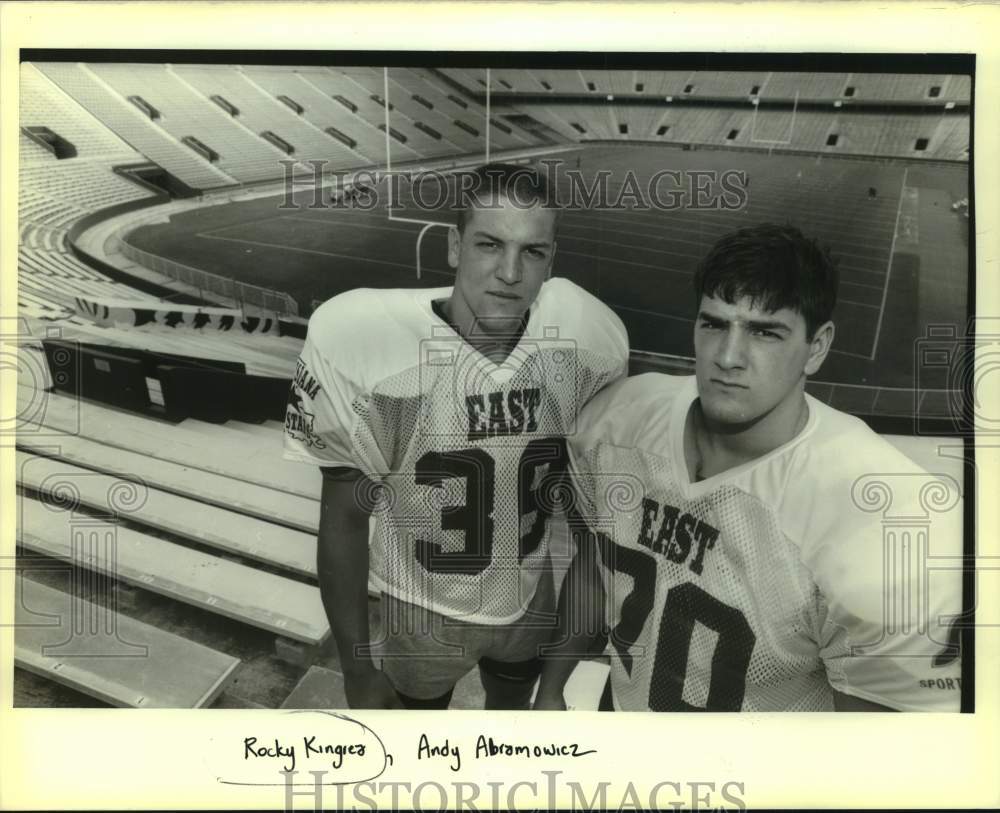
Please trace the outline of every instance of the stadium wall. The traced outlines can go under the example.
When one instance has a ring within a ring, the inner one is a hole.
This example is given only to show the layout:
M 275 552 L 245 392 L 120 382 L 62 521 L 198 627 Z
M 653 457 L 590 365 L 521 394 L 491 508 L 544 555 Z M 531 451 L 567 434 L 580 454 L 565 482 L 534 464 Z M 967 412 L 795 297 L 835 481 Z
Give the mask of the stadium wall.
M 118 216 L 161 205 L 169 200 L 164 194 L 159 196 L 121 203 L 84 216 L 72 224 L 67 233 L 67 244 L 74 256 L 85 264 L 113 280 L 159 298 L 170 299 L 180 304 L 197 305 L 204 305 L 205 301 L 196 297 L 180 293 L 175 290 L 135 276 L 93 255 L 81 247 L 78 243 L 79 236 L 97 224 Z

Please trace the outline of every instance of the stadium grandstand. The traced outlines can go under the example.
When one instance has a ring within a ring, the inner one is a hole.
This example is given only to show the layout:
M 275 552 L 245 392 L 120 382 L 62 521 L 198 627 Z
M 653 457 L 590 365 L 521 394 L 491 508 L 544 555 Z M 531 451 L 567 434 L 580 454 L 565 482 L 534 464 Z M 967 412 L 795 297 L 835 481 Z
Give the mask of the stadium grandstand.
M 561 222 L 555 271 L 593 292 L 619 313 L 630 332 L 633 371 L 692 371 L 690 278 L 696 262 L 719 236 L 746 223 L 790 221 L 832 248 L 842 277 L 835 348 L 809 392 L 863 418 L 923 465 L 962 480 L 962 462 L 938 454 L 936 437 L 958 434 L 963 392 L 948 368 L 921 366 L 915 349 L 955 342 L 932 326 L 965 324 L 969 300 L 968 245 L 971 80 L 967 75 L 738 71 L 170 64 L 36 61 L 20 67 L 17 446 L 19 558 L 16 706 L 305 707 L 337 704 L 337 664 L 316 581 L 315 535 L 319 516 L 320 472 L 281 459 L 285 403 L 308 318 L 316 304 L 351 288 L 449 285 L 446 245 L 450 173 L 491 160 L 555 165 L 561 193 L 574 191 L 571 169 L 616 205 L 568 207 Z M 725 205 L 717 180 L 704 187 L 710 206 L 686 180 L 700 173 L 740 180 L 739 205 Z M 474 676 L 459 684 L 453 707 L 481 708 L 482 690 Z M 430 189 L 392 185 L 394 170 L 433 178 Z M 671 197 L 679 206 L 635 205 L 636 191 Z M 658 188 L 664 169 L 683 179 Z M 57 626 L 34 623 L 46 614 L 63 619 Z

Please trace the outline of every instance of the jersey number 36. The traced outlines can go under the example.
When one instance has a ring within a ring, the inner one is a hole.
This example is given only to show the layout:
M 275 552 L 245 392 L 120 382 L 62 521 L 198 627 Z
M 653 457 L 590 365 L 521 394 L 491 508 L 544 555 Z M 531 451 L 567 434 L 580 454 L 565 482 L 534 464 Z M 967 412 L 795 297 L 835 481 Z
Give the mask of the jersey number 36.
M 463 533 L 463 548 L 447 552 L 438 544 L 420 538 L 416 539 L 416 558 L 427 572 L 475 575 L 486 569 L 492 561 L 495 531 L 493 514 L 496 501 L 496 462 L 489 452 L 479 447 L 455 451 L 426 453 L 416 461 L 415 480 L 418 485 L 441 487 L 445 479 L 464 478 L 466 485 L 465 504 L 444 506 L 441 510 L 441 529 L 459 531 Z M 540 437 L 526 444 L 517 464 L 517 483 L 518 515 L 522 531 L 519 535 L 518 565 L 538 548 L 553 510 L 553 498 L 565 475 L 567 456 L 565 441 L 558 437 Z M 543 466 L 549 467 L 539 478 Z

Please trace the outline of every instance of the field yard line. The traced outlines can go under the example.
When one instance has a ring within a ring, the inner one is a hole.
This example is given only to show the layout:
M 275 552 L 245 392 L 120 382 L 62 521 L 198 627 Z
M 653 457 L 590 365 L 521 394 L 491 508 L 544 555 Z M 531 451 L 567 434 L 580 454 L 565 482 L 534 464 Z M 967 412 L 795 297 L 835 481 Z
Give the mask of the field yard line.
M 833 349 L 828 352 L 832 354 L 837 354 L 861 359 L 868 360 L 868 355 Z
M 660 312 L 626 306 L 613 303 L 607 303 L 609 307 L 616 308 L 627 311 L 646 314 L 682 322 L 692 323 L 696 320 L 686 317 L 682 317 Z M 641 351 L 645 353 L 650 351 Z
M 779 217 L 787 212 L 787 207 L 768 205 L 755 205 L 752 209 L 748 207 L 737 209 L 708 209 L 700 211 L 678 209 L 670 212 L 675 221 L 698 224 L 706 214 L 712 216 L 715 222 L 727 226 L 737 222 L 744 217 L 744 213 L 750 211 L 757 220 L 768 220 Z M 660 221 L 652 219 L 663 213 L 659 210 L 645 209 L 634 210 L 606 208 L 586 209 L 567 209 L 566 217 L 604 216 L 603 217 L 627 218 L 629 222 L 639 222 L 643 225 Z M 825 210 L 808 210 L 810 221 L 817 225 L 823 225 L 833 227 L 843 224 L 844 219 Z M 890 224 L 891 219 L 873 218 L 868 225 L 883 226 Z M 846 205 L 849 201 L 842 201 L 840 205 Z
M 609 220 L 607 214 L 590 213 L 583 216 L 587 219 L 596 221 L 597 225 L 576 224 L 569 221 L 575 217 L 579 218 L 581 213 L 566 212 L 563 216 L 563 222 L 560 226 L 561 232 L 567 229 L 579 229 L 593 232 L 597 227 L 620 234 L 630 234 L 648 240 L 668 241 L 675 243 L 687 243 L 703 248 L 705 244 L 701 241 L 694 241 L 672 236 L 675 233 L 690 234 L 692 230 L 691 226 L 671 220 L 663 222 L 661 226 L 651 227 L 646 231 L 620 228 Z M 855 257 L 862 259 L 872 259 L 871 253 L 865 254 L 838 248 L 836 254 Z M 726 233 L 728 227 L 721 223 L 713 223 L 713 231 L 718 231 L 719 235 Z M 859 246 L 877 246 L 879 243 L 860 242 Z M 867 271 L 873 274 L 881 274 L 881 271 Z
M 410 235 L 416 235 L 418 230 L 407 228 L 391 228 L 384 225 L 379 225 L 363 223 L 351 223 L 349 228 L 356 228 L 371 229 Z M 292 215 L 277 218 L 280 220 L 292 220 L 300 222 L 304 222 L 329 228 L 331 225 L 328 221 L 312 218 L 299 217 Z M 338 223 L 337 226 L 345 226 L 348 224 Z M 387 221 L 390 222 L 398 222 L 396 221 Z
M 850 304 L 861 307 L 876 309 L 879 307 L 878 305 L 863 303 L 850 300 L 838 297 L 838 303 Z
M 401 263 L 393 261 L 367 258 L 354 255 L 348 255 L 332 252 L 304 248 L 281 243 L 277 244 L 240 238 L 233 238 L 215 235 L 205 235 L 205 239 L 219 240 L 237 243 L 254 245 L 304 253 L 308 253 L 336 258 L 404 268 L 412 271 L 415 266 L 411 263 Z M 445 276 L 452 277 L 453 273 L 429 269 L 430 272 Z
M 873 361 L 876 355 L 888 292 L 890 277 L 902 206 L 908 171 L 908 166 L 904 171 L 900 189 L 893 237 L 891 245 L 882 299 L 871 354 L 868 359 Z
M 652 265 L 645 263 L 640 263 L 612 257 L 596 257 L 592 254 L 587 254 L 560 249 L 557 253 L 564 256 L 574 256 L 597 260 L 599 262 L 620 264 L 640 268 L 646 271 L 664 271 L 685 276 L 691 276 L 692 272 L 682 271 L 674 269 L 666 268 L 660 265 Z

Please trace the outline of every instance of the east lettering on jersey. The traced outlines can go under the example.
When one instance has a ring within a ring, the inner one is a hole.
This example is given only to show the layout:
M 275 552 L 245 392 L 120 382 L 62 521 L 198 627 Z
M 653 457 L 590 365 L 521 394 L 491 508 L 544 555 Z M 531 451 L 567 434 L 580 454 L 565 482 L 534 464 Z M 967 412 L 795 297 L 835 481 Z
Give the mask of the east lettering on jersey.
M 470 441 L 509 435 L 516 435 L 536 432 L 539 424 L 538 408 L 541 402 L 541 392 L 538 386 L 520 389 L 512 389 L 507 392 L 497 391 L 484 394 L 478 393 L 466 396 L 466 407 L 468 419 L 468 437 Z
M 645 497 L 642 502 L 642 521 L 636 542 L 654 553 L 663 555 L 670 561 L 680 564 L 687 562 L 689 570 L 698 575 L 702 574 L 706 552 L 714 548 L 720 534 L 719 530 L 692 515 L 666 503 L 661 506 L 658 502 Z M 696 548 L 694 556 L 689 555 Z

